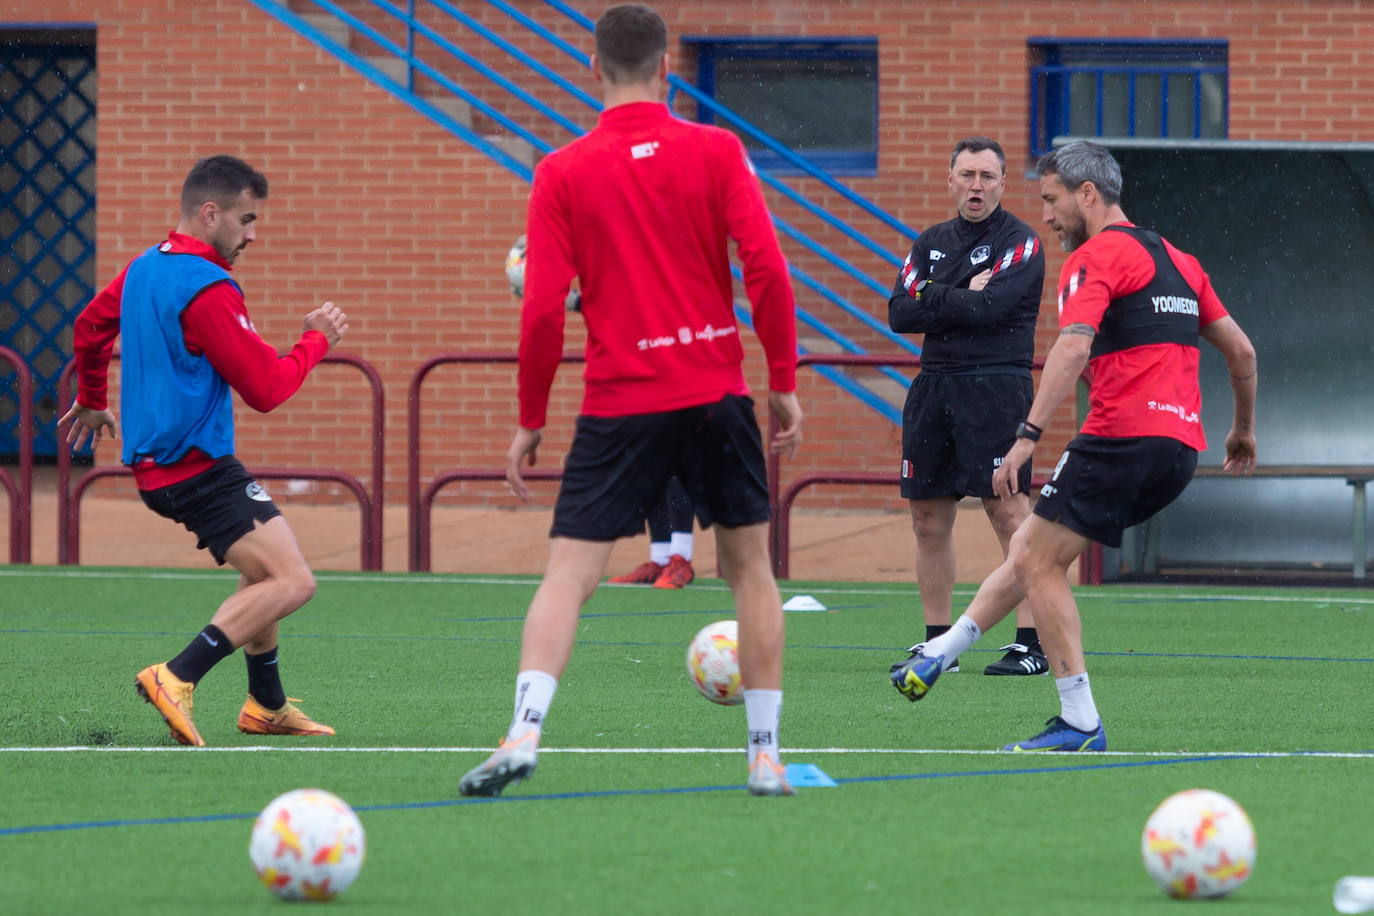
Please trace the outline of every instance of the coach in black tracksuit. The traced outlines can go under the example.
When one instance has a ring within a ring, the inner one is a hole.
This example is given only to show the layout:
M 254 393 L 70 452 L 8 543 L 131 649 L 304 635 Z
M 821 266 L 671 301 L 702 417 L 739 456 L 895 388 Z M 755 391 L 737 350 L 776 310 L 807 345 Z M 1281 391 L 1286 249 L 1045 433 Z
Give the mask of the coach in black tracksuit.
M 958 500 L 964 496 L 979 496 L 1005 553 L 1012 534 L 1029 513 L 1030 464 L 1024 468 L 1018 493 L 1009 499 L 996 499 L 991 482 L 993 470 L 1010 448 L 1031 403 L 1035 332 L 1045 270 L 1043 250 L 1035 230 L 999 206 L 1007 177 L 1004 152 L 994 140 L 974 136 L 955 144 L 948 181 L 959 216 L 921 232 L 902 268 L 888 305 L 892 331 L 925 334 L 921 370 L 911 386 L 904 409 L 900 492 L 909 501 L 918 549 L 916 567 L 928 640 L 949 629 L 955 570 L 953 531 Z M 1017 636 L 1002 659 L 986 667 L 985 674 L 1028 675 L 1045 673 L 1047 668 L 1027 606 L 1017 610 Z M 945 670 L 959 670 L 956 657 Z

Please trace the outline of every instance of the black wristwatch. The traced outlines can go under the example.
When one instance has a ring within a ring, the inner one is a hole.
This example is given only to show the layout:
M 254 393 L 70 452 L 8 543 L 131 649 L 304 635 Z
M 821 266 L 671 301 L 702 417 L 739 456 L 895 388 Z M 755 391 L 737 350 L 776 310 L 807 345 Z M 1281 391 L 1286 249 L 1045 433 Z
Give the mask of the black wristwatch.
M 1015 437 L 1020 438 L 1027 439 L 1033 442 L 1040 441 L 1043 430 L 1039 427 L 1026 421 L 1021 421 L 1018 425 L 1015 432 Z

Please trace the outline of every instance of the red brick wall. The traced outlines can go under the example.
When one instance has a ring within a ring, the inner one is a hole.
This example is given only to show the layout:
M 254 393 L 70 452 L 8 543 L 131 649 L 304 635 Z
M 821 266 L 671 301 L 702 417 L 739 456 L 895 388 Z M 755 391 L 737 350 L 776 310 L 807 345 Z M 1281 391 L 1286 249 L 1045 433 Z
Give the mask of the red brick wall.
M 514 349 L 517 307 L 500 273 L 504 252 L 523 226 L 526 185 L 243 0 L 49 0 L 25 7 L 23 21 L 97 22 L 99 50 L 98 217 L 100 283 L 174 224 L 178 183 L 194 158 L 223 150 L 243 155 L 273 181 L 257 242 L 237 270 L 259 330 L 283 348 L 296 338 L 303 313 L 327 298 L 346 307 L 354 327 L 342 348 L 376 364 L 387 386 L 389 500 L 404 498 L 406 384 L 425 358 L 447 350 Z M 946 179 L 947 152 L 958 137 L 981 132 L 1001 139 L 1012 163 L 1005 205 L 1038 225 L 1037 187 L 1027 176 L 1027 36 L 1222 37 L 1230 42 L 1230 136 L 1234 139 L 1374 141 L 1374 6 L 1353 2 L 1115 2 L 1108 0 L 913 3 L 894 0 L 696 0 L 660 4 L 673 34 L 850 35 L 879 38 L 881 107 L 879 175 L 847 182 L 917 228 L 950 216 Z M 239 408 L 240 452 L 252 463 L 335 467 L 368 480 L 366 387 L 351 369 L 326 366 L 291 403 L 266 418 Z M 425 474 L 457 464 L 497 467 L 515 419 L 513 370 L 438 369 L 425 391 Z M 841 468 L 886 473 L 896 468 L 897 436 L 892 426 L 808 373 L 802 384 L 809 427 L 804 454 L 784 474 Z M 592 92 L 586 73 L 547 45 L 512 31 L 505 16 L 484 3 L 465 0 L 463 7 Z M 577 373 L 563 371 L 542 463 L 555 467 L 565 446 L 578 391 Z M 536 2 L 519 4 L 583 50 L 591 37 Z M 855 222 L 900 255 L 909 243 L 865 217 Z M 893 270 L 873 254 L 855 250 L 856 262 L 886 285 Z M 803 499 L 801 506 L 826 508 L 847 499 L 833 486 Z M 1040 462 L 1048 465 L 1072 424 L 1067 407 Z M 507 500 L 493 484 L 446 498 Z M 846 504 L 897 507 L 896 497 L 868 493 Z M 1039 341 L 1042 355 L 1055 336 L 1049 297 Z M 568 135 L 520 115 L 556 145 Z M 757 346 L 753 346 L 748 378 L 762 388 Z M 885 319 L 882 300 L 870 294 L 857 300 Z M 585 107 L 559 102 L 580 124 L 590 121 Z M 1052 277 L 1063 258 L 1047 237 Z M 580 349 L 580 331 L 574 319 L 568 349 Z M 580 0 L 574 5 L 594 16 L 603 5 Z M 503 53 L 482 55 L 511 74 Z M 522 80 L 546 96 L 542 79 Z

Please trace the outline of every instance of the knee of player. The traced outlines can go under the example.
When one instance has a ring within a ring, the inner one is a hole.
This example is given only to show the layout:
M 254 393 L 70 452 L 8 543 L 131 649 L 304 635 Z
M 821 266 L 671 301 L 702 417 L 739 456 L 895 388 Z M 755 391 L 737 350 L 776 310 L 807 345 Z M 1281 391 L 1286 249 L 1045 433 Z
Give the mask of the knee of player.
M 290 613 L 310 601 L 316 593 L 317 585 L 313 573 L 307 568 L 303 566 L 280 577 L 279 586 L 283 593 L 283 604 L 287 606 L 286 613 Z

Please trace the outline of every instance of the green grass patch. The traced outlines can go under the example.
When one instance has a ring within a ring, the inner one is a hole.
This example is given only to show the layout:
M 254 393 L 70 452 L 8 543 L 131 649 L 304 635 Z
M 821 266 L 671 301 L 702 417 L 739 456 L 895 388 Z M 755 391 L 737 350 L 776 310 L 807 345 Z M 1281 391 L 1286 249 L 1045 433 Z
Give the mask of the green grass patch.
M 1220 911 L 1270 914 L 1326 911 L 1336 878 L 1372 870 L 1360 801 L 1374 791 L 1374 757 L 1208 757 L 1217 752 L 1370 752 L 1372 592 L 1132 586 L 1079 590 L 1090 673 L 1116 756 L 970 754 L 1030 736 L 1059 708 L 1050 678 L 983 678 L 979 672 L 1011 638 L 1010 621 L 987 637 L 924 703 L 908 704 L 886 683 L 886 669 L 918 630 L 914 587 L 788 582 L 783 595 L 814 594 L 830 611 L 789 614 L 783 733 L 785 760 L 816 764 L 842 784 L 784 799 L 753 799 L 744 794 L 744 710 L 706 703 L 688 684 L 682 661 L 688 639 L 704 624 L 731 616 L 728 591 L 708 579 L 680 592 L 635 588 L 600 589 L 584 611 L 577 649 L 550 714 L 537 776 L 494 802 L 457 799 L 456 779 L 484 755 L 435 749 L 492 746 L 508 725 L 521 623 L 535 580 L 321 574 L 316 600 L 283 624 L 281 663 L 288 692 L 340 734 L 332 739 L 270 739 L 275 751 L 226 752 L 270 743 L 234 729 L 246 682 L 243 662 L 229 658 L 196 691 L 196 720 L 210 750 L 174 749 L 159 716 L 133 693 L 134 672 L 181 650 L 235 583 L 218 573 L 0 569 L 0 660 L 9 699 L 0 710 L 0 748 L 0 768 L 0 912 L 234 912 L 282 906 L 254 881 L 245 853 L 252 816 L 277 793 L 312 784 L 334 791 L 358 809 L 368 834 L 368 860 L 356 885 L 337 902 L 348 912 L 807 913 L 933 912 L 1170 913 L 1139 864 L 1139 832 L 1152 807 L 1173 791 L 1200 785 L 1230 794 L 1248 809 L 1260 839 L 1256 874 Z M 564 753 L 568 749 L 716 748 L 729 753 Z

